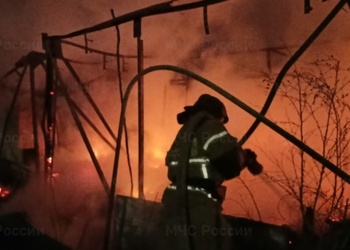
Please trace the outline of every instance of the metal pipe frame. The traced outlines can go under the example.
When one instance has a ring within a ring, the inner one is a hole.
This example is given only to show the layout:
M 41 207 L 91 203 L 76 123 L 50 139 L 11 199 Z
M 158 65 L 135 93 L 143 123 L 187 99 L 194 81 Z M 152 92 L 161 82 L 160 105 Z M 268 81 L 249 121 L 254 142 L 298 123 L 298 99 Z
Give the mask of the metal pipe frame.
M 185 69 L 170 65 L 159 65 L 146 68 L 146 69 L 132 79 L 129 84 L 124 95 L 120 116 L 118 129 L 116 154 L 115 156 L 111 182 L 111 190 L 109 194 L 109 201 L 106 222 L 104 250 L 108 250 L 109 248 L 112 224 L 115 220 L 114 208 L 115 204 L 115 191 L 117 183 L 117 175 L 119 166 L 120 148 L 127 104 L 130 93 L 135 84 L 138 82 L 139 78 L 151 72 L 163 70 L 171 71 L 185 75 L 205 85 L 218 93 L 251 115 L 274 131 L 305 152 L 335 174 L 348 183 L 350 183 L 350 175 L 349 175 L 307 145 L 285 130 L 238 99 L 212 82 L 196 74 Z
M 88 91 L 85 87 L 78 75 L 71 64 L 70 65 L 69 61 L 64 58 L 62 59 L 68 69 L 78 84 L 83 93 L 89 102 L 107 130 L 110 134 L 114 141 L 116 141 L 116 137 L 108 123 L 104 117 L 102 113 L 95 102 L 94 101 L 92 97 Z
M 274 98 L 277 93 L 278 89 L 281 84 L 283 79 L 287 73 L 290 69 L 295 63 L 303 54 L 330 23 L 335 17 L 343 8 L 346 3 L 350 3 L 350 0 L 341 0 L 332 10 L 307 39 L 299 48 L 290 58 L 283 67 L 279 73 L 272 87 L 264 105 L 260 112 L 260 114 L 264 116 L 267 112 L 272 103 Z M 257 119 L 253 123 L 241 139 L 239 144 L 244 144 L 249 138 L 255 130 L 259 125 L 261 121 Z
M 111 191 L 108 184 L 101 167 L 94 152 L 90 142 L 82 124 L 73 103 L 71 98 L 69 96 L 67 91 L 67 87 L 63 80 L 61 75 L 57 67 L 56 66 L 56 70 L 59 82 L 59 86 L 62 91 L 65 98 L 70 111 L 80 133 L 86 147 L 92 160 L 98 175 L 107 194 Z
M 104 22 L 91 27 L 79 30 L 65 35 L 61 35 L 51 36 L 48 38 L 55 40 L 60 40 L 88 34 L 99 31 L 109 28 L 114 27 L 121 24 L 133 21 L 140 18 L 162 14 L 171 13 L 180 11 L 184 11 L 196 8 L 199 8 L 220 3 L 226 2 L 228 0 L 207 0 L 205 1 L 199 1 L 192 3 L 185 4 L 174 6 L 170 5 L 174 1 L 170 1 L 150 6 L 121 16 L 117 18 L 114 18 Z
M 12 101 L 10 105 L 9 111 L 7 113 L 5 120 L 4 126 L 2 132 L 0 144 L 0 157 L 2 156 L 5 139 L 5 137 L 13 111 L 22 85 L 24 76 L 26 72 L 27 68 L 27 66 L 25 66 L 20 74 L 20 76 L 15 92 L 13 96 Z
M 37 111 L 36 98 L 35 77 L 35 66 L 31 65 L 30 66 L 30 86 L 31 98 L 32 118 L 32 127 L 33 132 L 35 160 L 36 174 L 39 174 L 40 170 L 40 160 L 39 141 L 38 132 Z
M 143 85 L 144 85 L 143 77 L 138 78 L 138 194 L 139 198 L 143 199 L 145 198 L 144 193 L 144 89 Z M 143 42 L 141 38 L 142 29 L 141 26 L 141 19 L 136 19 L 134 22 L 134 36 L 137 40 L 137 71 L 139 75 L 143 69 Z

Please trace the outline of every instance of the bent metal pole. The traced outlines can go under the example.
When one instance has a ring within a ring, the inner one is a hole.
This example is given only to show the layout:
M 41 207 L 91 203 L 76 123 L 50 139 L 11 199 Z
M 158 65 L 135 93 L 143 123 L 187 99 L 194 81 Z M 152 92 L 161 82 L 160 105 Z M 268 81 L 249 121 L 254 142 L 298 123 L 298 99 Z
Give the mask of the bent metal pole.
M 129 96 L 132 89 L 140 77 L 152 72 L 162 70 L 173 71 L 187 76 L 203 84 L 217 92 L 230 101 L 263 123 L 277 133 L 304 151 L 335 174 L 348 183 L 350 183 L 350 176 L 348 174 L 326 159 L 321 155 L 301 141 L 294 136 L 253 109 L 246 104 L 212 82 L 188 70 L 172 65 L 159 65 L 155 66 L 152 66 L 145 69 L 133 78 L 130 82 L 125 92 L 122 104 L 119 121 L 116 152 L 115 156 L 111 182 L 111 187 L 109 195 L 108 209 L 107 213 L 105 235 L 104 250 L 108 250 L 109 248 L 112 225 L 114 221 L 115 211 L 114 207 L 115 205 L 115 191 L 117 183 L 117 174 L 118 172 L 123 126 L 125 119 L 125 113 Z

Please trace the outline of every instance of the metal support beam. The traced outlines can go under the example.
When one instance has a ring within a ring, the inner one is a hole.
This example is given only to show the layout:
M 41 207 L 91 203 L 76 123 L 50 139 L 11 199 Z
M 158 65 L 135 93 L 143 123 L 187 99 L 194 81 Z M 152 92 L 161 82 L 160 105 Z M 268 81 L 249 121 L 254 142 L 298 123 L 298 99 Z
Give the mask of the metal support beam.
M 54 68 L 55 68 L 57 55 L 60 54 L 59 51 L 55 51 L 55 47 L 54 43 L 47 38 L 47 34 L 42 34 L 43 48 L 46 53 L 46 82 L 45 95 L 44 118 L 42 126 L 45 142 L 45 159 L 44 157 L 45 165 L 45 174 L 49 181 L 51 182 L 54 159 L 55 136 L 56 126 L 56 95 L 57 97 L 56 88 L 56 76 Z
M 13 96 L 11 104 L 6 116 L 3 129 L 2 132 L 0 144 L 0 157 L 2 157 L 3 150 L 6 134 L 13 111 L 20 91 L 20 89 L 22 85 L 23 79 L 27 69 L 27 66 L 25 66 L 20 74 L 20 77 L 15 91 Z
M 104 22 L 88 28 L 83 29 L 64 35 L 50 36 L 50 39 L 57 39 L 59 40 L 79 36 L 109 28 L 114 27 L 121 24 L 133 21 L 139 18 L 140 19 L 144 17 L 162 14 L 188 10 L 202 7 L 220 3 L 227 1 L 228 0 L 208 0 L 204 1 L 202 0 L 196 2 L 174 6 L 170 5 L 174 1 L 170 1 L 150 6 L 143 9 L 138 10 Z
M 63 58 L 62 59 L 63 61 L 70 72 L 74 78 L 85 96 L 91 105 L 103 124 L 106 128 L 107 130 L 110 134 L 114 141 L 116 141 L 116 137 L 105 118 L 90 94 L 76 72 L 73 67 L 67 59 Z
M 58 68 L 56 68 L 57 76 L 58 76 L 60 85 L 59 86 L 65 98 L 75 123 L 76 124 L 82 138 L 86 147 L 100 179 L 104 189 L 107 195 L 110 191 L 110 189 L 101 167 L 95 154 L 92 146 L 85 131 L 83 126 L 75 109 L 72 101 L 68 94 L 67 87 L 62 78 L 58 70 Z
M 272 86 L 269 94 L 260 112 L 260 115 L 264 116 L 267 112 L 281 84 L 283 79 L 289 70 L 294 64 L 303 54 L 310 46 L 323 31 L 343 8 L 344 6 L 350 0 L 341 0 L 331 11 L 327 16 L 312 33 L 307 39 L 300 47 L 290 58 L 281 70 L 276 79 L 273 86 Z M 251 126 L 240 140 L 240 144 L 244 144 L 253 133 L 259 125 L 261 121 L 256 119 Z
M 115 190 L 117 183 L 117 175 L 119 166 L 120 152 L 120 146 L 125 118 L 125 113 L 129 96 L 132 89 L 139 79 L 141 77 L 149 73 L 162 70 L 173 71 L 187 76 L 203 84 L 217 92 L 242 109 L 283 137 L 298 147 L 342 179 L 348 183 L 350 183 L 350 176 L 348 174 L 326 159 L 321 155 L 298 139 L 294 136 L 283 129 L 247 105 L 229 93 L 210 81 L 190 71 L 171 65 L 160 65 L 147 68 L 131 80 L 125 92 L 120 115 L 117 138 L 118 138 L 111 183 L 111 190 L 109 196 L 109 201 L 106 222 L 106 229 L 104 250 L 109 250 L 110 241 L 112 226 L 114 222 L 115 212 L 114 205 L 115 207 Z
M 35 67 L 34 65 L 30 65 L 30 84 L 31 98 L 32 118 L 32 126 L 34 142 L 34 146 L 35 162 L 36 173 L 39 174 L 40 170 L 40 161 L 39 142 L 38 132 L 37 113 L 36 103 L 35 74 Z
M 146 68 L 143 72 L 142 70 L 142 75 L 155 71 L 164 70 L 172 71 L 186 75 L 197 81 L 198 81 L 212 89 L 217 92 L 230 101 L 264 124 L 271 129 L 302 150 L 332 172 L 346 182 L 350 184 L 350 175 L 345 172 L 318 153 L 293 135 L 288 132 L 280 127 L 276 124 L 265 117 L 232 95 L 215 84 L 204 78 L 196 74 L 185 69 L 170 65 L 159 65 Z M 125 93 L 124 98 L 123 105 L 127 105 L 126 104 L 127 99 L 132 87 L 134 86 L 138 79 L 138 76 L 135 76 L 131 81 Z M 119 156 L 116 156 L 115 160 L 119 159 Z M 118 129 L 118 135 L 121 133 Z M 124 112 L 120 114 L 124 116 Z M 124 106 L 122 110 L 125 108 Z M 122 117 L 119 119 L 123 119 Z M 118 152 L 115 153 L 119 154 Z
M 145 198 L 144 193 L 144 98 L 143 77 L 140 77 L 138 81 L 138 190 L 139 198 L 143 199 Z M 141 38 L 142 30 L 141 23 L 141 19 L 136 19 L 134 22 L 134 35 L 137 39 L 137 71 L 139 75 L 143 69 L 143 42 Z
M 73 107 L 78 113 L 87 123 L 97 134 L 114 152 L 115 150 L 115 146 L 110 142 L 108 140 L 91 120 L 83 111 L 71 98 L 71 101 L 70 101 Z

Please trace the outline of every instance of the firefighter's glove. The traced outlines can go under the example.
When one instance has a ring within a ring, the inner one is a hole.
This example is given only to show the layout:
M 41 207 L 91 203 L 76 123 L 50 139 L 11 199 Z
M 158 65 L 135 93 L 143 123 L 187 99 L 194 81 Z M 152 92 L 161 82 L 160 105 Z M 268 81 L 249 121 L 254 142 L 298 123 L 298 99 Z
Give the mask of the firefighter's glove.
M 258 175 L 263 172 L 263 167 L 257 160 L 257 156 L 254 151 L 253 151 L 249 149 L 245 149 L 245 164 L 247 167 L 249 171 L 252 175 Z

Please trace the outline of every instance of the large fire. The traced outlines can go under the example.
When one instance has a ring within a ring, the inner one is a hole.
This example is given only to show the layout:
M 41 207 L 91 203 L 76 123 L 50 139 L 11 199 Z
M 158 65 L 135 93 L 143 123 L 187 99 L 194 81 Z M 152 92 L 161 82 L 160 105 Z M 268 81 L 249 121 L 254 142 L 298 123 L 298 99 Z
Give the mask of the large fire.
M 157 169 L 163 166 L 164 164 L 165 155 L 165 151 L 164 150 L 159 148 L 155 148 L 153 151 L 153 157 L 151 165 L 154 169 Z

